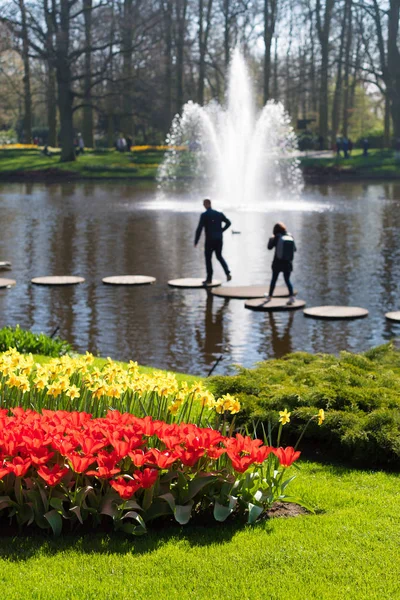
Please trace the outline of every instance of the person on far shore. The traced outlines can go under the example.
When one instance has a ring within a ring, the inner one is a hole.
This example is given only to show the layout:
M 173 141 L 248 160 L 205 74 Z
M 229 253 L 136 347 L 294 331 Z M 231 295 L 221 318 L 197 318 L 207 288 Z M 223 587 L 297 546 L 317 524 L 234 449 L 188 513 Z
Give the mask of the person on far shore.
M 366 157 L 368 156 L 369 145 L 369 141 L 368 138 L 364 138 L 362 143 L 363 149 L 363 156 Z
M 339 158 L 341 155 L 341 139 L 342 138 L 338 137 L 336 139 L 336 153 Z
M 230 220 L 222 213 L 212 209 L 210 199 L 205 199 L 202 204 L 206 210 L 201 216 L 195 235 L 194 247 L 196 247 L 204 227 L 205 233 L 205 257 L 207 277 L 203 284 L 207 286 L 211 284 L 213 275 L 212 256 L 214 252 L 224 271 L 228 282 L 232 279 L 228 265 L 222 256 L 223 236 L 223 232 L 227 230 L 231 224 Z M 222 225 L 224 222 L 225 226 Z
M 78 134 L 78 144 L 79 154 L 84 154 L 84 147 L 85 147 L 83 138 L 81 134 Z
M 344 157 L 345 159 L 349 158 L 348 152 L 349 150 L 349 141 L 347 137 L 345 136 L 343 136 L 342 141 L 342 148 L 344 153 Z
M 266 302 L 270 301 L 273 295 L 276 284 L 279 275 L 282 271 L 289 293 L 289 299 L 286 305 L 291 305 L 295 303 L 295 299 L 292 284 L 290 280 L 290 276 L 293 269 L 293 260 L 296 247 L 293 237 L 287 230 L 283 222 L 277 222 L 273 229 L 273 235 L 268 242 L 268 250 L 275 248 L 275 252 L 272 264 L 272 277 L 270 285 L 269 293 L 265 294 Z

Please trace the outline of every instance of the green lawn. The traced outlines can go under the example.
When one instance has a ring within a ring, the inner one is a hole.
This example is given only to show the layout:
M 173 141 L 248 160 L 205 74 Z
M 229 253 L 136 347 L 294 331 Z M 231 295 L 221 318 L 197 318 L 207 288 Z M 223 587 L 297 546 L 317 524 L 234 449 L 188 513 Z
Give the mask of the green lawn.
M 157 168 L 163 157 L 164 152 L 155 150 L 121 153 L 114 150 L 98 152 L 87 151 L 84 155 L 78 156 L 76 162 L 60 163 L 58 154 L 49 157 L 45 156 L 37 149 L 18 149 L 14 150 L 0 150 L 0 176 L 15 175 L 20 172 L 27 171 L 46 171 L 51 170 L 52 175 L 71 173 L 83 178 L 105 178 L 142 179 L 155 179 Z
M 396 178 L 400 177 L 400 162 L 396 161 L 392 150 L 381 150 L 373 149 L 369 151 L 369 156 L 364 157 L 361 149 L 355 149 L 352 153 L 351 157 L 347 159 L 335 156 L 330 158 L 306 157 L 301 157 L 301 165 L 306 174 L 310 174 L 314 172 L 318 175 L 319 171 L 321 175 L 327 174 L 331 171 L 337 174 L 350 174 L 368 178 Z
M 0 538 L 0 577 L 3 599 L 113 599 L 158 600 L 163 599 L 218 600 L 224 598 L 235 600 L 378 600 L 399 598 L 400 557 L 398 508 L 400 495 L 397 475 L 378 472 L 372 473 L 304 463 L 293 489 L 319 509 L 318 514 L 286 519 L 275 519 L 249 527 L 232 524 L 214 524 L 210 528 L 198 527 L 174 528 L 155 531 L 142 538 L 126 538 L 95 533 L 83 537 L 65 536 L 60 540 L 38 536 L 15 538 Z
M 14 177 L 23 172 L 44 172 L 47 177 L 67 176 L 68 174 L 79 178 L 90 179 L 147 179 L 151 180 L 155 178 L 158 166 L 162 161 L 164 154 L 162 150 L 133 151 L 128 153 L 120 153 L 113 149 L 101 151 L 87 151 L 74 162 L 66 163 L 59 163 L 59 153 L 47 158 L 37 149 L 1 149 L 0 154 L 0 178 L 4 179 L 10 176 Z M 369 157 L 363 157 L 361 150 L 355 149 L 349 159 L 333 157 L 329 158 L 316 158 L 304 156 L 300 159 L 302 168 L 306 175 L 352 174 L 359 177 L 372 178 L 400 178 L 400 163 L 395 161 L 393 150 L 369 150 Z M 182 177 L 185 177 L 185 166 L 183 166 Z M 187 161 L 190 161 L 190 153 L 187 153 Z

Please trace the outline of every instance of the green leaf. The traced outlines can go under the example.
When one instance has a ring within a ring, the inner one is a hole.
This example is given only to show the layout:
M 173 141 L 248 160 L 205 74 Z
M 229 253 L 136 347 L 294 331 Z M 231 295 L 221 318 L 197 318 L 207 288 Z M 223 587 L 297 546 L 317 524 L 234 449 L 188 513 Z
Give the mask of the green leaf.
M 50 502 L 50 506 L 55 509 L 59 512 L 63 512 L 63 503 L 61 499 L 59 498 L 51 498 Z
M 159 498 L 166 501 L 164 502 L 167 502 L 172 512 L 174 512 L 175 508 L 175 499 L 172 493 L 167 493 L 162 495 L 161 495 L 157 498 Z
M 229 496 L 229 505 L 225 506 L 221 504 L 216 499 L 214 506 L 214 516 L 215 520 L 221 522 L 225 521 L 232 512 L 237 502 L 237 498 L 233 496 Z
M 9 496 L 0 496 L 0 510 L 9 507 L 13 504 L 13 502 Z
M 58 537 L 61 533 L 62 529 L 62 519 L 60 515 L 55 509 L 44 514 L 44 516 L 50 525 L 52 529 L 54 536 Z
M 83 524 L 83 518 L 82 520 L 81 510 L 79 506 L 75 506 L 69 509 L 69 510 L 76 515 L 80 523 Z
M 282 496 L 281 500 L 285 502 L 288 502 L 296 504 L 304 508 L 308 511 L 313 514 L 315 514 L 315 510 L 309 505 L 301 499 L 296 497 L 286 496 Z
M 179 524 L 184 525 L 188 523 L 191 517 L 191 514 L 194 502 L 191 499 L 188 504 L 182 505 L 176 505 L 174 512 L 174 515 L 176 520 Z
M 122 519 L 132 519 L 137 522 L 137 525 L 131 524 L 129 523 L 123 524 L 120 528 L 126 532 L 125 525 L 133 525 L 133 529 L 129 527 L 129 533 L 136 535 L 144 535 L 147 531 L 145 523 L 142 517 L 135 511 L 129 511 L 123 515 Z
M 197 494 L 207 486 L 219 479 L 219 477 L 212 475 L 208 475 L 206 476 L 198 477 L 191 480 L 188 486 L 188 490 L 186 494 L 184 494 L 185 501 L 193 499 Z
M 149 509 L 144 513 L 144 518 L 145 522 L 153 520 L 159 517 L 164 516 L 172 515 L 173 511 L 170 506 L 166 501 L 156 498 L 153 502 Z
M 129 500 L 124 503 L 124 508 L 129 509 L 139 510 L 143 510 L 142 508 L 136 501 L 132 500 Z
M 281 491 L 283 492 L 289 483 L 295 479 L 296 477 L 296 475 L 293 475 L 293 476 L 289 478 L 281 484 Z
M 111 494 L 107 494 L 104 498 L 99 510 L 99 513 L 115 518 L 118 513 L 118 508 L 116 502 L 117 496 L 112 492 Z
M 262 513 L 263 512 L 263 508 L 259 506 L 257 506 L 249 502 L 248 505 L 248 518 L 247 522 L 252 525 Z

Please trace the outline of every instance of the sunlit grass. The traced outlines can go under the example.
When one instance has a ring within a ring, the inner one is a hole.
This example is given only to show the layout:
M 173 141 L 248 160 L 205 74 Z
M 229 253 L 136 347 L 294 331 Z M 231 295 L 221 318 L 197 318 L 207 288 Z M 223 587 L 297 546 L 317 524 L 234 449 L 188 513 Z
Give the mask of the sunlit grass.
M 305 463 L 292 492 L 300 494 L 320 510 L 318 514 L 286 519 L 274 519 L 249 528 L 233 523 L 203 527 L 199 526 L 175 527 L 150 532 L 145 538 L 132 539 L 102 534 L 92 534 L 77 538 L 71 535 L 55 540 L 38 535 L 30 537 L 0 538 L 0 567 L 3 599 L 10 600 L 23 598 L 80 599 L 161 599 L 218 600 L 225 597 L 235 600 L 378 600 L 399 598 L 398 586 L 400 563 L 398 506 L 400 493 L 398 475 L 357 471 Z

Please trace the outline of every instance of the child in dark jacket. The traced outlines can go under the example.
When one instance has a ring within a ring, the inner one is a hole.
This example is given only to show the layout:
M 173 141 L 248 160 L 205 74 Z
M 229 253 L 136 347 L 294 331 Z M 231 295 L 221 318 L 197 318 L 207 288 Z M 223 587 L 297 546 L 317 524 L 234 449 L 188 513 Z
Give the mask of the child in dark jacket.
M 265 295 L 267 303 L 271 300 L 276 284 L 280 272 L 282 272 L 289 292 L 288 306 L 294 304 L 295 300 L 293 289 L 290 279 L 290 276 L 293 269 L 293 254 L 296 250 L 296 246 L 293 237 L 288 233 L 285 225 L 281 222 L 275 224 L 273 231 L 273 236 L 269 239 L 268 246 L 269 251 L 275 248 L 274 258 L 272 264 L 272 277 L 270 285 L 269 293 Z

